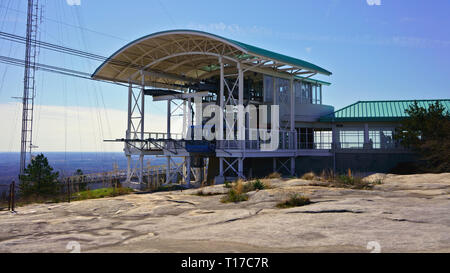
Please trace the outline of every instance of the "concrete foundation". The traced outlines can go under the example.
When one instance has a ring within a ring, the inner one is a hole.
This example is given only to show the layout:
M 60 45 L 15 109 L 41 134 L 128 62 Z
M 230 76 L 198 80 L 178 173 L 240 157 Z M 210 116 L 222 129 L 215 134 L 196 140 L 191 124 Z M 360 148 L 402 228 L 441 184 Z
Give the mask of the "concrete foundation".
M 399 163 L 404 162 L 417 161 L 417 155 L 405 152 L 404 153 L 380 152 L 343 152 L 341 153 L 337 152 L 335 156 L 335 170 L 339 173 L 343 173 L 350 169 L 355 172 L 378 172 L 387 173 Z M 299 174 L 305 173 L 311 171 L 318 173 L 325 169 L 334 169 L 333 157 L 327 157 L 308 156 L 304 157 L 296 157 L 296 172 Z

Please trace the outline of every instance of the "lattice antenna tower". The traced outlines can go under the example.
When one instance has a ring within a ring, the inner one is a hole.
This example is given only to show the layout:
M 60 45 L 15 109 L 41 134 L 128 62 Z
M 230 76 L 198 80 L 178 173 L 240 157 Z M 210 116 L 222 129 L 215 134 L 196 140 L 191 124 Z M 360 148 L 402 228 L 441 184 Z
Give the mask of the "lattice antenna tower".
M 36 71 L 36 60 L 39 52 L 38 39 L 38 26 L 41 21 L 42 15 L 40 13 L 39 0 L 28 0 L 27 15 L 26 38 L 25 56 L 24 85 L 22 100 L 23 107 L 22 116 L 21 146 L 20 163 L 20 174 L 23 175 L 27 163 L 31 158 L 31 151 L 33 147 L 32 139 L 34 100 L 36 93 L 35 73 Z

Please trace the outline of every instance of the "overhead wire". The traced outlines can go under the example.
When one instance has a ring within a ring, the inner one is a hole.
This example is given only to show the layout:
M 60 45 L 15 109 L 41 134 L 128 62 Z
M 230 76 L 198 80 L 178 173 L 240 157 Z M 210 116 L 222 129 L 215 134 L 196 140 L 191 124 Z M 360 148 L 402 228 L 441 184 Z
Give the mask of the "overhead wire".
M 86 28 L 84 28 L 84 30 L 107 37 L 123 41 L 127 41 L 126 40 L 120 37 L 106 33 L 90 29 Z M 74 28 L 81 28 L 78 26 L 76 26 L 63 21 L 57 20 L 49 17 L 43 16 L 43 20 L 44 18 L 45 20 L 63 25 Z M 5 8 L 5 11 L 10 10 L 8 11 L 13 11 L 17 13 L 27 14 L 26 13 L 26 12 L 16 9 L 10 8 L 7 6 L 0 5 L 0 8 Z M 18 2 L 20 1 L 16 1 L 14 2 Z M 10 1 L 12 0 L 8 0 Z
M 101 61 L 103 62 L 107 60 L 115 65 L 139 68 L 140 70 L 141 66 L 132 63 L 110 59 L 106 57 L 88 52 L 67 47 L 61 45 L 44 42 L 39 39 L 36 43 L 41 49 L 50 50 L 60 53 L 68 54 L 74 56 L 84 58 L 88 60 Z M 92 79 L 90 73 L 67 68 L 44 64 L 37 62 L 35 67 L 40 71 L 54 73 L 67 76 L 110 83 L 125 86 L 129 85 L 108 81 L 106 80 Z M 78 28 L 80 30 L 85 49 L 87 47 L 84 39 L 85 31 L 99 33 L 99 32 L 88 29 L 83 26 L 81 15 L 77 13 L 78 26 L 71 25 L 58 20 L 51 19 L 43 16 L 46 20 L 56 22 L 61 25 L 66 25 Z M 26 42 L 26 38 L 22 36 L 11 33 L 0 31 L 0 39 L 2 39 L 18 43 L 25 44 Z M 25 65 L 24 61 L 19 59 L 8 56 L 0 56 L 0 63 L 2 63 L 22 67 Z M 107 121 L 108 131 L 111 135 L 111 129 L 104 99 L 104 97 L 100 89 L 100 96 Z M 101 118 L 101 114 L 97 113 L 97 117 L 100 128 L 102 125 Z M 9 1 L 5 11 L 5 15 L 7 10 L 13 10 L 15 9 L 10 8 L 10 4 L 11 0 Z M 100 105 L 97 94 L 95 100 L 98 110 Z M 94 85 L 95 93 L 99 92 Z M 60 26 L 58 26 L 61 35 L 62 31 Z M 18 10 L 15 11 L 22 13 Z M 125 40 L 120 38 L 118 39 Z

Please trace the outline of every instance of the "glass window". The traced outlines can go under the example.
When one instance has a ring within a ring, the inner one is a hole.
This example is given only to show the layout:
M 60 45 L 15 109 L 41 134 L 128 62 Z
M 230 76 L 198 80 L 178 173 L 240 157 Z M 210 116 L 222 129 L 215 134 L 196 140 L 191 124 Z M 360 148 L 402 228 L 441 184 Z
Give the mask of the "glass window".
M 362 130 L 342 130 L 344 131 L 339 131 L 339 141 L 342 149 L 343 148 L 355 149 L 358 148 L 363 148 L 364 140 L 364 131 Z
M 298 81 L 294 81 L 294 86 L 295 102 L 296 104 L 300 104 L 301 103 L 302 95 L 302 83 Z
M 332 130 L 328 129 L 314 129 L 314 143 L 315 149 L 331 149 L 332 147 Z
M 301 99 L 302 103 L 312 103 L 312 87 L 311 83 L 303 82 L 302 83 L 302 97 Z
M 280 108 L 282 104 L 289 105 L 290 95 L 289 87 L 290 83 L 289 80 L 278 78 L 276 78 L 276 89 L 278 92 L 278 103 L 280 104 Z
M 314 137 L 313 128 L 298 128 L 298 138 L 299 148 L 302 149 L 314 149 Z
M 264 102 L 273 102 L 273 86 L 274 86 L 273 82 L 274 78 L 266 75 L 264 75 Z

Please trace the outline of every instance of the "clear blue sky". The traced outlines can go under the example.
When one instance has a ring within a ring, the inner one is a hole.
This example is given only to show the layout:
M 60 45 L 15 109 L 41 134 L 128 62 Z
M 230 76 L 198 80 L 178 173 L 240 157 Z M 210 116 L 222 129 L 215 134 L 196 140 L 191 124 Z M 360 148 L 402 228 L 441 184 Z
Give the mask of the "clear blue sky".
M 318 77 L 333 84 L 329 87 L 324 88 L 324 103 L 332 105 L 338 109 L 359 100 L 421 99 L 450 98 L 448 83 L 450 72 L 450 1 L 444 0 L 423 1 L 413 0 L 367 0 L 241 1 L 208 1 L 132 0 L 127 1 L 111 0 L 81 0 L 80 6 L 69 6 L 66 0 L 41 0 L 45 5 L 41 39 L 45 41 L 108 56 L 127 43 L 137 38 L 157 31 L 173 29 L 198 29 L 309 61 L 333 72 L 332 77 Z M 126 110 L 126 88 L 39 72 L 36 103 L 40 105 L 90 107 Z M 0 6 L 0 30 L 21 35 L 25 34 L 26 0 L 2 0 Z M 21 96 L 23 69 L 0 64 L 0 105 L 13 102 L 12 96 Z M 40 63 L 51 64 L 92 73 L 100 63 L 42 50 L 39 59 Z M 0 39 L 0 55 L 23 58 L 23 46 Z M 157 114 L 165 106 L 156 105 L 149 110 Z M 381 2 L 381 5 L 369 5 L 368 2 Z

